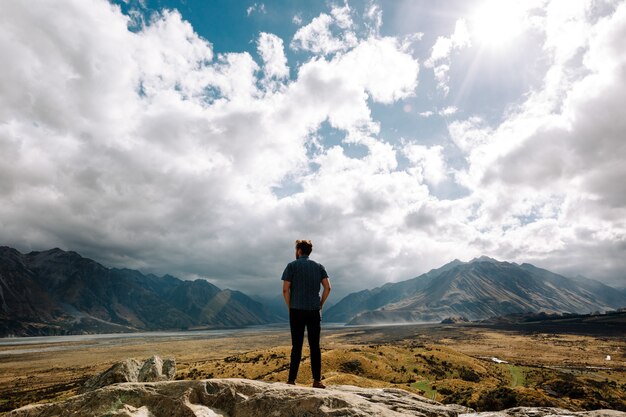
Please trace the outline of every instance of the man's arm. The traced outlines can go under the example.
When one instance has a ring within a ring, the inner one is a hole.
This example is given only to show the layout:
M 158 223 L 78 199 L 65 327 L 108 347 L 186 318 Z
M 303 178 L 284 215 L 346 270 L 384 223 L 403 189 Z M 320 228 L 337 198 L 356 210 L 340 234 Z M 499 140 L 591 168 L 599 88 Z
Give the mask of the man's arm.
M 290 290 L 291 282 L 286 280 L 284 280 L 283 283 L 283 295 L 288 308 L 290 308 Z
M 331 286 L 330 282 L 328 278 L 324 278 L 321 282 L 322 286 L 323 286 L 323 290 L 320 302 L 320 309 L 322 308 L 331 291 Z

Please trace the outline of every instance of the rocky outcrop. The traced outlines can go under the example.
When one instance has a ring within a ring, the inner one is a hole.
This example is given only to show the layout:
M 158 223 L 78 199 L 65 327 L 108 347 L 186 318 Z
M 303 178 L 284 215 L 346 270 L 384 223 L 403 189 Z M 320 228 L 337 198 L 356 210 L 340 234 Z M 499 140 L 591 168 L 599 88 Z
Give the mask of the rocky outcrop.
M 234 416 L 238 417 L 279 416 L 364 416 L 398 417 L 402 416 L 447 417 L 467 416 L 494 417 L 539 417 L 560 415 L 598 417 L 626 417 L 626 413 L 614 411 L 599 411 L 576 413 L 550 408 L 520 408 L 491 413 L 473 413 L 471 409 L 455 405 L 444 405 L 400 389 L 386 388 L 360 388 L 352 386 L 332 386 L 325 390 L 242 379 L 211 379 L 198 381 L 172 381 L 148 383 L 124 383 L 106 386 L 68 399 L 59 403 L 31 405 L 6 413 L 7 417 L 97 416 L 154 417 L 193 417 Z
M 121 362 L 118 362 L 102 373 L 88 380 L 80 392 L 85 392 L 113 384 L 129 382 L 152 382 L 173 380 L 176 372 L 176 363 L 175 359 L 169 359 L 163 360 L 156 355 L 142 362 L 132 359 L 127 359 Z
M 187 417 L 230 416 L 244 417 L 249 416 L 387 416 L 392 417 L 410 415 L 456 417 L 459 413 L 470 410 L 459 406 L 446 406 L 399 389 L 369 389 L 346 386 L 337 386 L 324 390 L 289 385 L 281 383 L 271 383 L 241 379 L 211 379 L 202 381 L 177 381 L 150 383 L 125 383 L 107 386 L 54 404 L 31 405 L 8 413 L 6 417 L 88 416 Z

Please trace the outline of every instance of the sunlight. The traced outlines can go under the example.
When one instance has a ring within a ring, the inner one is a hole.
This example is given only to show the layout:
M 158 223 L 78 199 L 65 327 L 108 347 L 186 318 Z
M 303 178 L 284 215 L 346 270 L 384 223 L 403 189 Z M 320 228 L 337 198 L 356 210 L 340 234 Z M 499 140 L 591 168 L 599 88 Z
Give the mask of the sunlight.
M 524 16 L 520 8 L 518 3 L 510 1 L 501 1 L 487 1 L 474 13 L 470 20 L 472 35 L 479 45 L 487 47 L 496 48 L 502 47 L 518 36 L 523 31 L 523 20 Z

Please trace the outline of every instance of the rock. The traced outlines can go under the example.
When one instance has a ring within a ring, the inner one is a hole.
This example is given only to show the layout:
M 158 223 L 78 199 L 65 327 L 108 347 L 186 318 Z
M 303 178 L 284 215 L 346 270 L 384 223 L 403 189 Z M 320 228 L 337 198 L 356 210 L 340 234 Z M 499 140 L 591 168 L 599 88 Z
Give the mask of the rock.
M 164 376 L 165 376 L 167 380 L 173 380 L 175 376 L 176 372 L 176 362 L 174 358 L 168 358 L 163 361 L 162 372 Z
M 160 357 L 156 355 L 145 361 L 139 373 L 137 381 L 127 381 L 130 382 L 154 382 L 166 380 L 173 380 L 176 372 L 176 366 L 175 359 L 167 359 L 163 362 Z
M 128 382 L 152 382 L 173 380 L 176 372 L 176 364 L 175 359 L 166 359 L 164 362 L 159 356 L 155 355 L 142 363 L 134 359 L 127 359 L 121 362 L 116 363 L 107 370 L 102 373 L 91 378 L 86 382 L 80 392 L 85 392 L 113 384 Z
M 31 405 L 7 413 L 4 417 L 101 416 L 184 417 L 235 416 L 239 417 L 276 416 L 353 416 L 381 416 L 398 417 L 402 416 L 455 417 L 461 412 L 473 411 L 462 406 L 447 406 L 400 389 L 377 389 L 348 386 L 333 386 L 326 390 L 276 383 L 238 379 L 210 379 L 201 381 L 170 381 L 147 383 L 122 383 L 93 390 L 58 403 Z
M 342 385 L 329 387 L 325 390 L 284 384 L 242 379 L 210 379 L 198 381 L 168 381 L 145 383 L 122 383 L 93 390 L 60 402 L 27 406 L 7 413 L 4 417 L 42 417 L 63 416 L 100 417 L 108 416 L 143 417 L 247 417 L 268 416 L 272 417 L 289 416 L 347 416 L 356 417 L 363 416 L 398 417 L 402 416 L 443 417 L 542 417 L 563 416 L 606 417 L 626 417 L 626 413 L 609 410 L 600 410 L 585 412 L 575 412 L 554 408 L 515 408 L 497 412 L 475 413 L 470 409 L 457 405 L 444 405 L 400 389 L 388 388 L 363 388 Z

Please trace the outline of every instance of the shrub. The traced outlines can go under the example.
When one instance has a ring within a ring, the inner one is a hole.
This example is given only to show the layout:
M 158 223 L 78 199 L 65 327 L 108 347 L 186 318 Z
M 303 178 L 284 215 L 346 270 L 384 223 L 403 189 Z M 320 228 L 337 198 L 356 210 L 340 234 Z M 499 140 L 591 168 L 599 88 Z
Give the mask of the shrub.
M 475 407 L 477 411 L 497 411 L 510 408 L 517 406 L 517 396 L 514 390 L 507 387 L 500 387 L 482 394 L 478 400 Z
M 463 367 L 459 372 L 459 376 L 462 380 L 470 382 L 478 382 L 482 379 L 480 377 L 474 370 Z
M 363 372 L 362 363 L 358 360 L 353 360 L 345 362 L 344 362 L 339 365 L 339 367 L 340 371 L 357 375 L 361 375 Z

